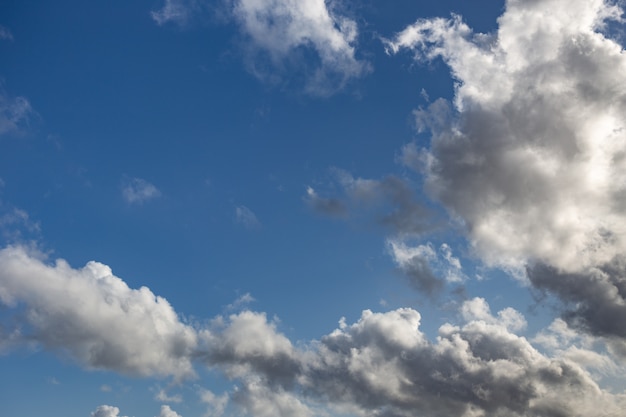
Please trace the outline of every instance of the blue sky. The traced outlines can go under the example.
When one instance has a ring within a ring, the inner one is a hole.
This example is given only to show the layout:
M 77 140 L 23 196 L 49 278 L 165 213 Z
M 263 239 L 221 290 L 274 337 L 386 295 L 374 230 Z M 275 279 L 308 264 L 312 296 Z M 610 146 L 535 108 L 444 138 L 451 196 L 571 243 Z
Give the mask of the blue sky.
M 626 406 L 626 135 L 626 63 L 620 7 L 606 0 L 392 2 L 368 0 L 183 0 L 68 2 L 10 1 L 0 4 L 0 415 L 65 417 L 378 416 L 618 416 Z

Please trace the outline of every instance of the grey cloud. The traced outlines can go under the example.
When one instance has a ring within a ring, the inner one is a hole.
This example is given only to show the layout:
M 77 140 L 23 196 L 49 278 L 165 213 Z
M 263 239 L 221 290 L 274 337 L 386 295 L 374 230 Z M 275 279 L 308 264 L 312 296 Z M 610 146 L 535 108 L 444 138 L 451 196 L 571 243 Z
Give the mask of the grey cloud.
M 313 188 L 308 187 L 305 201 L 318 212 L 332 216 L 356 218 L 363 215 L 368 216 L 373 213 L 376 222 L 392 230 L 395 234 L 409 236 L 421 234 L 434 228 L 434 215 L 417 197 L 416 193 L 405 180 L 391 175 L 380 180 L 356 178 L 346 171 L 339 169 L 332 169 L 336 184 L 340 187 L 339 196 L 329 197 L 321 197 Z
M 156 296 L 147 288 L 131 289 L 120 279 L 114 276 L 109 267 L 97 262 L 90 262 L 82 269 L 74 269 L 61 259 L 52 264 L 46 263 L 42 254 L 34 250 L 19 246 L 10 246 L 0 250 L 0 303 L 11 308 L 23 304 L 24 313 L 17 311 L 11 322 L 19 324 L 12 333 L 18 331 L 21 341 L 35 342 L 62 355 L 67 355 L 88 368 L 114 370 L 122 373 L 145 376 L 156 375 L 182 378 L 195 375 L 190 359 L 191 353 L 197 346 L 196 331 L 180 321 L 175 311 L 164 298 Z
M 538 264 L 528 268 L 528 276 L 532 284 L 538 289 L 549 292 L 557 296 L 566 303 L 566 310 L 563 317 L 568 323 L 598 336 L 617 337 L 626 341 L 626 259 L 619 257 L 612 262 L 580 273 L 572 273 L 560 272 L 554 268 L 543 264 Z
M 4 40 L 13 41 L 13 36 L 10 30 L 7 28 L 1 25 L 0 26 L 0 40 Z

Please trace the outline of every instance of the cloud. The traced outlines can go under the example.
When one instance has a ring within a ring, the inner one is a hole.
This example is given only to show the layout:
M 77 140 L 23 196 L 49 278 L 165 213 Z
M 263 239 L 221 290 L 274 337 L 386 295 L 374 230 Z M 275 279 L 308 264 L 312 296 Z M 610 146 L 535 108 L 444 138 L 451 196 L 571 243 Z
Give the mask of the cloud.
M 525 320 L 519 312 L 508 308 L 493 315 L 484 299 L 465 301 L 460 310 L 463 324 L 443 324 L 434 343 L 420 330 L 421 314 L 413 309 L 405 308 L 379 313 L 366 310 L 354 324 L 342 320 L 338 329 L 316 341 L 295 345 L 279 331 L 277 319 L 269 320 L 264 313 L 246 311 L 214 319 L 209 327 L 194 329 L 181 322 L 169 303 L 146 288 L 131 289 L 103 264 L 91 262 L 81 269 L 74 269 L 60 259 L 53 266 L 43 262 L 41 254 L 19 247 L 9 247 L 0 251 L 0 301 L 14 313 L 10 323 L 21 323 L 23 337 L 71 357 L 87 367 L 143 376 L 171 376 L 181 378 L 194 375 L 193 363 L 203 363 L 222 372 L 236 384 L 232 391 L 218 396 L 208 391 L 201 391 L 201 400 L 209 406 L 208 415 L 220 417 L 229 401 L 251 415 L 309 416 L 327 412 L 393 417 L 404 417 L 427 413 L 431 416 L 462 417 L 472 416 L 521 417 L 530 415 L 590 417 L 617 414 L 626 406 L 626 398 L 600 389 L 579 362 L 600 363 L 601 357 L 591 357 L 588 350 L 570 351 L 571 360 L 562 355 L 554 357 L 543 355 L 526 339 L 514 333 L 524 328 Z M 118 417 L 119 408 L 102 405 L 91 417 Z M 164 404 L 159 417 L 176 417 L 177 413 Z
M 113 406 L 105 405 L 101 405 L 93 412 L 91 413 L 91 417 L 123 417 L 118 415 L 120 411 L 119 408 Z
M 475 34 L 459 17 L 419 20 L 386 42 L 388 53 L 411 50 L 419 62 L 442 58 L 456 80 L 454 101 L 440 99 L 414 112 L 418 129 L 431 133 L 430 148 L 419 149 L 413 144 L 404 148 L 399 160 L 423 174 L 427 191 L 465 226 L 472 246 L 487 265 L 526 271 L 533 286 L 556 295 L 568 305 L 565 317 L 569 323 L 597 335 L 619 338 L 623 348 L 626 332 L 620 324 L 626 322 L 626 290 L 624 284 L 623 254 L 626 250 L 626 121 L 626 58 L 621 45 L 603 34 L 607 19 L 619 19 L 622 12 L 614 3 L 600 0 L 571 0 L 527 1 L 509 0 L 494 34 Z
M 125 200 L 130 204 L 139 204 L 160 197 L 161 193 L 154 185 L 143 179 L 139 178 L 133 178 L 124 181 L 125 183 L 122 188 L 122 194 Z
M 324 0 L 275 0 L 267 1 L 245 0 L 224 0 L 231 18 L 237 22 L 245 39 L 245 46 L 249 67 L 252 73 L 263 80 L 273 82 L 287 78 L 295 72 L 303 78 L 305 91 L 313 95 L 328 96 L 343 88 L 351 79 L 358 78 L 370 71 L 370 64 L 356 58 L 355 49 L 358 31 L 356 22 L 340 14 L 340 1 L 328 2 Z M 200 0 L 166 0 L 162 9 L 150 13 L 159 26 L 171 22 L 184 26 L 199 15 L 207 15 L 208 3 Z
M 352 217 L 373 214 L 377 222 L 393 231 L 396 235 L 405 237 L 412 236 L 417 236 L 435 228 L 433 213 L 417 198 L 416 194 L 406 180 L 390 175 L 380 180 L 359 178 L 353 177 L 349 172 L 336 168 L 332 170 L 335 184 L 340 187 L 340 196 L 329 198 L 322 197 L 311 187 L 307 187 L 307 194 L 304 199 L 313 209 L 322 214 L 338 217 Z
M 183 401 L 182 396 L 183 395 L 177 394 L 173 395 L 169 395 L 165 389 L 159 389 L 159 390 L 155 396 L 156 401 L 174 403 L 179 403 Z
M 26 98 L 21 96 L 13 97 L 9 96 L 0 86 L 0 135 L 17 134 L 23 134 L 29 126 L 31 119 L 37 115 L 30 103 Z M 2 28 L 0 28 L 0 40 L 2 32 Z
M 10 246 L 0 250 L 0 302 L 9 307 L 23 306 L 16 310 L 12 322 L 21 323 L 15 330 L 20 332 L 22 340 L 35 342 L 62 355 L 67 355 L 88 368 L 112 370 L 126 374 L 145 376 L 172 376 L 177 378 L 194 376 L 190 355 L 197 345 L 196 331 L 181 321 L 166 299 L 155 295 L 147 288 L 131 289 L 104 264 L 92 261 L 80 269 L 75 269 L 59 258 L 54 264 L 45 263 L 42 253 L 20 246 Z
M 13 41 L 14 39 L 12 34 L 10 30 L 7 28 L 1 25 L 0 26 L 0 40 L 4 40 Z
M 167 405 L 162 405 L 161 408 L 160 413 L 158 417 L 182 417 L 181 415 L 174 411 Z
M 235 221 L 247 229 L 252 230 L 259 229 L 261 226 L 261 224 L 254 212 L 253 212 L 247 207 L 242 205 L 235 208 Z
M 335 411 L 350 410 L 350 414 L 397 417 L 424 414 L 435 417 L 474 416 L 597 416 L 620 412 L 625 403 L 626 398 L 601 390 L 583 368 L 567 359 L 544 356 L 525 339 L 512 332 L 524 327 L 525 321 L 519 312 L 508 308 L 493 316 L 484 299 L 474 299 L 465 303 L 462 309 L 466 322 L 461 326 L 446 324 L 440 327 L 436 343 L 432 342 L 419 330 L 421 315 L 408 307 L 380 314 L 366 310 L 355 324 L 347 325 L 344 321 L 338 329 L 305 347 L 296 349 L 263 314 L 248 312 L 230 317 L 222 333 L 213 334 L 219 340 L 224 340 L 219 351 L 223 354 L 212 357 L 213 363 L 238 368 L 227 375 L 240 381 L 232 395 L 232 400 L 250 414 L 264 416 L 272 413 L 284 416 L 313 415 L 316 407 L 323 406 Z
M 440 99 L 427 108 L 416 111 L 416 116 L 432 133 L 430 149 L 420 151 L 427 189 L 453 213 L 463 219 L 476 250 L 491 264 L 515 265 L 534 259 L 569 272 L 606 262 L 626 249 L 622 230 L 626 222 L 624 179 L 626 175 L 626 123 L 622 117 L 626 108 L 625 74 L 626 60 L 620 45 L 598 31 L 605 18 L 618 16 L 620 10 L 601 0 L 552 0 L 543 2 L 508 1 L 497 32 L 493 35 L 475 34 L 459 18 L 419 20 L 387 43 L 388 52 L 411 49 L 419 61 L 442 57 L 457 81 L 454 102 L 450 105 Z

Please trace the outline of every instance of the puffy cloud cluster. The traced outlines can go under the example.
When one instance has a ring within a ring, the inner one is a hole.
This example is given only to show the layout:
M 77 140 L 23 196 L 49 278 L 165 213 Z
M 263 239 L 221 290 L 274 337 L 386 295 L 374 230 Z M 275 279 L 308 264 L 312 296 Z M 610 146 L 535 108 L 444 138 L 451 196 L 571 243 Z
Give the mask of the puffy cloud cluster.
M 0 302 L 15 313 L 10 322 L 22 322 L 21 336 L 53 350 L 68 354 L 86 367 L 146 376 L 161 375 L 183 378 L 194 374 L 194 363 L 202 363 L 222 371 L 238 384 L 228 397 L 204 391 L 200 399 L 209 406 L 211 415 L 220 416 L 230 401 L 252 416 L 314 416 L 328 409 L 349 414 L 404 417 L 424 413 L 434 417 L 505 416 L 586 416 L 609 415 L 626 406 L 623 398 L 600 389 L 585 369 L 572 360 L 543 355 L 515 332 L 524 328 L 525 320 L 516 310 L 505 309 L 493 315 L 484 299 L 473 299 L 462 305 L 460 312 L 465 324 L 441 326 L 436 342 L 430 341 L 420 329 L 421 315 L 410 307 L 377 314 L 366 309 L 358 321 L 350 325 L 342 321 L 339 328 L 317 341 L 296 346 L 277 329 L 277 322 L 260 313 L 246 311 L 214 319 L 208 328 L 194 329 L 181 322 L 168 302 L 145 288 L 131 289 L 105 265 L 90 261 L 83 269 L 74 269 L 60 259 L 53 265 L 44 264 L 40 254 L 21 247 L 8 247 L 0 251 Z M 101 405 L 91 417 L 117 417 L 120 411 L 115 407 Z M 168 406 L 163 406 L 160 417 L 179 416 Z
M 424 173 L 426 189 L 466 226 L 473 247 L 487 264 L 522 270 L 528 267 L 530 280 L 536 287 L 552 292 L 573 306 L 566 318 L 596 334 L 625 336 L 623 329 L 615 323 L 626 323 L 626 297 L 623 268 L 615 268 L 626 249 L 626 118 L 626 56 L 621 45 L 603 34 L 607 19 L 618 19 L 623 11 L 612 2 L 600 0 L 550 0 L 542 1 L 508 0 L 495 34 L 475 34 L 460 18 L 419 20 L 387 42 L 388 51 L 412 50 L 419 61 L 443 58 L 457 81 L 453 103 L 439 100 L 415 112 L 419 127 L 432 132 L 430 148 L 420 150 L 413 144 L 405 147 L 401 160 Z
M 196 332 L 181 321 L 174 310 L 164 298 L 156 296 L 147 288 L 131 289 L 119 278 L 113 275 L 109 267 L 97 262 L 90 262 L 82 269 L 74 269 L 61 259 L 52 266 L 44 262 L 42 254 L 26 248 L 10 246 L 0 251 L 0 302 L 12 308 L 23 327 L 12 329 L 12 335 L 20 334 L 22 339 L 36 342 L 63 355 L 68 355 L 88 368 L 115 370 L 127 374 L 172 376 L 178 378 L 192 376 L 194 372 L 190 357 L 197 344 Z

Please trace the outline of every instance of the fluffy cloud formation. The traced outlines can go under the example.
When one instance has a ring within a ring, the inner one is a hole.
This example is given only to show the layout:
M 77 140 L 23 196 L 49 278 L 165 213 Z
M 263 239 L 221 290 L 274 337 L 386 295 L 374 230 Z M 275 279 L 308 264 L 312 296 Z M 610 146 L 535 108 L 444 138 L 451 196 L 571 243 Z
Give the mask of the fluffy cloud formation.
M 401 160 L 424 173 L 426 189 L 466 226 L 472 246 L 487 264 L 527 271 L 531 283 L 537 288 L 554 293 L 570 307 L 564 316 L 569 323 L 597 335 L 625 339 L 626 333 L 620 323 L 626 322 L 626 288 L 622 256 L 626 249 L 626 120 L 626 57 L 620 44 L 601 33 L 607 19 L 618 19 L 622 11 L 611 2 L 600 0 L 562 0 L 532 1 L 508 0 L 496 34 L 475 34 L 459 18 L 419 20 L 386 43 L 389 52 L 410 49 L 420 61 L 441 57 L 449 66 L 457 82 L 453 104 L 441 99 L 415 113 L 419 128 L 432 132 L 430 148 L 420 150 L 414 145 L 405 146 Z
M 10 246 L 0 251 L 0 302 L 6 306 L 16 308 L 15 321 L 22 322 L 22 328 L 16 328 L 12 333 L 19 332 L 23 340 L 34 341 L 63 355 L 68 355 L 88 368 L 115 370 L 122 373 L 145 376 L 156 375 L 183 378 L 194 374 L 190 357 L 197 344 L 196 332 L 180 321 L 175 311 L 164 298 L 156 296 L 147 288 L 131 289 L 119 278 L 114 276 L 108 266 L 92 261 L 80 269 L 74 269 L 61 259 L 51 265 L 44 262 L 42 254 L 26 248 Z
M 120 411 L 119 408 L 113 406 L 105 405 L 100 405 L 95 411 L 91 413 L 91 417 L 123 417 L 118 415 Z
M 407 245 L 404 241 L 397 239 L 389 239 L 387 242 L 389 250 L 393 259 L 400 269 L 409 279 L 409 281 L 416 289 L 425 293 L 431 295 L 441 290 L 446 282 L 456 283 L 461 282 L 466 278 L 462 271 L 460 260 L 452 255 L 451 248 L 444 242 L 437 252 L 430 242 L 426 244 L 413 247 Z
M 160 413 L 158 417 L 182 417 L 182 416 L 173 410 L 167 405 L 162 405 L 161 408 Z
M 157 187 L 145 180 L 140 178 L 132 178 L 126 181 L 122 188 L 122 194 L 125 200 L 130 204 L 140 204 L 146 201 L 160 197 L 161 193 L 157 188 Z
M 524 338 L 512 333 L 525 327 L 525 320 L 516 310 L 506 309 L 493 316 L 484 299 L 473 299 L 463 305 L 462 314 L 466 321 L 462 326 L 446 324 L 441 327 L 436 342 L 432 342 L 419 330 L 421 317 L 417 311 L 407 308 L 381 313 L 365 311 L 356 323 L 349 325 L 342 322 L 340 328 L 305 348 L 297 349 L 260 313 L 247 312 L 231 316 L 224 324 L 224 333 L 212 335 L 223 340 L 218 356 L 212 356 L 213 363 L 228 364 L 237 369 L 229 373 L 230 377 L 239 379 L 240 385 L 232 394 L 232 400 L 251 415 L 307 416 L 316 414 L 316 407 L 322 405 L 335 411 L 355 415 L 392 416 L 398 417 L 426 414 L 433 417 L 474 416 L 597 416 L 618 413 L 626 399 L 601 390 L 582 367 L 570 360 L 544 356 Z
M 73 269 L 60 259 L 52 266 L 41 261 L 41 255 L 20 247 L 9 247 L 0 251 L 0 302 L 15 312 L 10 322 L 22 322 L 21 336 L 68 355 L 88 367 L 146 376 L 171 375 L 177 378 L 193 375 L 193 360 L 217 369 L 236 382 L 236 388 L 227 396 L 204 392 L 201 396 L 214 416 L 221 415 L 229 401 L 251 415 L 311 416 L 327 410 L 356 415 L 407 417 L 422 413 L 435 417 L 518 416 L 596 416 L 616 413 L 626 405 L 625 398 L 600 390 L 587 371 L 576 362 L 559 356 L 549 357 L 536 350 L 526 339 L 514 334 L 525 326 L 525 319 L 515 310 L 505 309 L 493 315 L 484 299 L 468 300 L 460 309 L 464 324 L 443 324 L 434 343 L 420 331 L 421 315 L 408 307 L 379 314 L 366 310 L 356 323 L 349 325 L 342 321 L 339 328 L 319 340 L 296 346 L 277 329 L 277 321 L 267 319 L 265 314 L 246 311 L 214 319 L 210 327 L 196 330 L 182 323 L 166 300 L 155 296 L 146 288 L 132 290 L 104 265 L 92 261 L 81 269 Z M 101 405 L 91 417 L 117 417 L 120 411 L 115 407 Z M 164 405 L 160 417 L 177 417 L 177 413 Z
M 431 149 L 416 153 L 414 147 L 405 148 L 405 163 L 419 157 L 424 168 L 427 189 L 466 224 L 474 246 L 488 263 L 500 265 L 520 265 L 531 259 L 546 263 L 561 270 L 572 272 L 607 262 L 626 249 L 622 231 L 626 225 L 625 197 L 626 161 L 626 127 L 623 115 L 626 109 L 626 59 L 619 44 L 599 32 L 606 18 L 619 16 L 620 9 L 601 0 L 565 0 L 531 1 L 509 0 L 495 35 L 474 34 L 459 18 L 419 20 L 388 42 L 388 51 L 413 50 L 420 61 L 443 57 L 457 81 L 455 98 L 452 107 L 441 101 L 415 112 L 419 122 L 432 132 Z
M 246 0 L 225 0 L 231 16 L 238 23 L 247 42 L 250 70 L 260 78 L 269 81 L 277 81 L 276 74 L 294 70 L 304 74 L 305 89 L 309 94 L 327 96 L 344 87 L 349 80 L 361 76 L 369 71 L 369 66 L 366 62 L 358 60 L 355 55 L 355 45 L 358 32 L 356 22 L 338 13 L 339 2 L 328 2 L 324 0 L 272 0 L 268 1 Z M 209 6 L 201 0 L 167 0 L 160 10 L 151 12 L 153 18 L 160 26 L 170 21 L 184 26 L 196 15 L 204 13 Z M 302 51 L 309 50 L 314 52 L 314 59 Z

